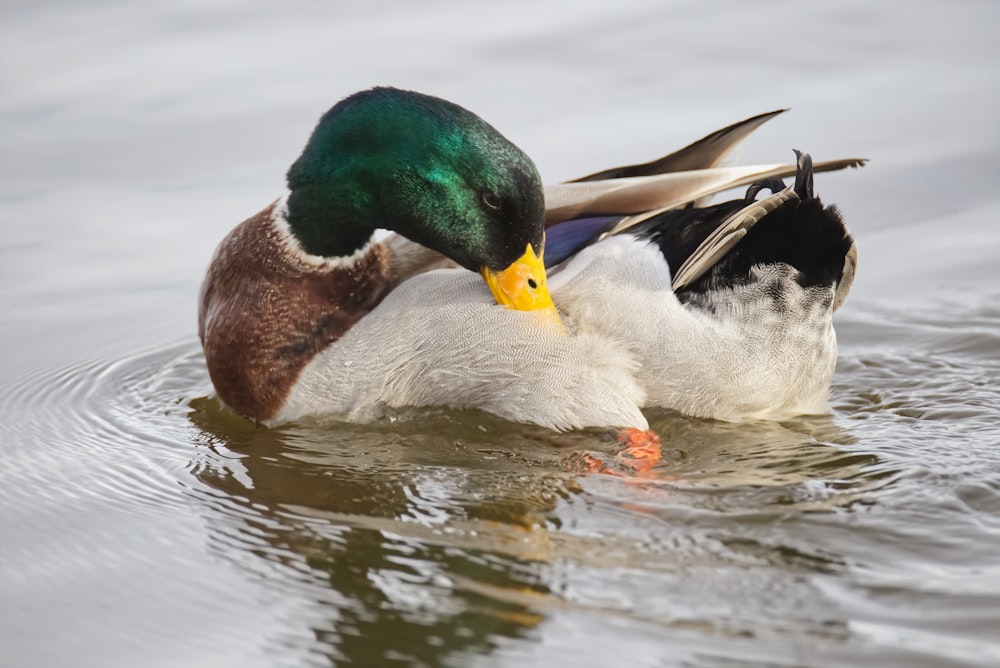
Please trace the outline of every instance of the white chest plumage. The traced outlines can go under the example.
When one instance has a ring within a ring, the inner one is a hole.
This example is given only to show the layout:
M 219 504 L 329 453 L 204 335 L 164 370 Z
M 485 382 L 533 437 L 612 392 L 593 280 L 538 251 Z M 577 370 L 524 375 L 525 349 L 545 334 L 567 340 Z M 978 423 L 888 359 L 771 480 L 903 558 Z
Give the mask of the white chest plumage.
M 535 312 L 512 311 L 495 304 L 479 276 L 461 269 L 439 269 L 408 279 L 334 344 L 315 357 L 305 369 L 275 421 L 281 422 L 312 414 L 326 414 L 361 422 L 377 417 L 383 407 L 444 405 L 459 408 L 479 408 L 509 419 L 533 422 L 550 428 L 563 429 L 597 425 L 646 425 L 640 410 L 645 398 L 634 374 L 639 364 L 621 347 L 598 334 L 583 332 L 567 335 L 557 324 Z

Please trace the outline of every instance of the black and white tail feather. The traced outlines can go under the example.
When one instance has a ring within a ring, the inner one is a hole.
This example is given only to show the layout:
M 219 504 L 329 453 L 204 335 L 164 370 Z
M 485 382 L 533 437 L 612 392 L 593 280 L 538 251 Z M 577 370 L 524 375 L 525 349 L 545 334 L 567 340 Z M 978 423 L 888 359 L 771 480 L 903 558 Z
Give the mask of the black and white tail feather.
M 836 207 L 825 207 L 813 191 L 813 169 L 810 155 L 796 151 L 797 169 L 794 185 L 787 187 L 778 179 L 772 178 L 750 185 L 745 198 L 707 207 L 665 212 L 629 229 L 632 234 L 646 237 L 658 244 L 671 270 L 672 286 L 679 299 L 686 301 L 696 294 L 732 286 L 749 280 L 754 266 L 784 263 L 797 270 L 796 282 L 803 287 L 826 285 L 835 286 L 834 311 L 844 303 L 852 285 L 857 263 L 857 247 Z M 754 200 L 763 189 L 773 193 L 762 200 Z

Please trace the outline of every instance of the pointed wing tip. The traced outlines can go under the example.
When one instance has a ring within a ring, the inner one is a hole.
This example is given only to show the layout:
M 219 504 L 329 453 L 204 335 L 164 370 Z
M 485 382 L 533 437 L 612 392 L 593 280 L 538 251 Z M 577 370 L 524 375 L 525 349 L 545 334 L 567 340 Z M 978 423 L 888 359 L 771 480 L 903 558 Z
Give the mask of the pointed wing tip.
M 742 121 L 735 123 L 727 127 L 733 127 L 748 124 L 756 124 L 755 127 L 760 125 L 772 119 L 777 116 L 792 110 L 790 107 L 784 107 L 761 113 L 750 117 Z
M 568 182 L 583 182 L 635 176 L 646 176 L 676 171 L 709 168 L 717 166 L 728 153 L 751 133 L 767 122 L 790 109 L 786 107 L 758 114 L 736 122 L 706 135 L 700 139 L 672 153 L 649 162 L 612 168 L 574 179 Z
M 865 166 L 871 160 L 867 158 L 844 158 L 840 159 L 823 161 L 814 163 L 813 167 L 815 172 L 825 172 L 836 171 L 848 168 L 857 169 Z

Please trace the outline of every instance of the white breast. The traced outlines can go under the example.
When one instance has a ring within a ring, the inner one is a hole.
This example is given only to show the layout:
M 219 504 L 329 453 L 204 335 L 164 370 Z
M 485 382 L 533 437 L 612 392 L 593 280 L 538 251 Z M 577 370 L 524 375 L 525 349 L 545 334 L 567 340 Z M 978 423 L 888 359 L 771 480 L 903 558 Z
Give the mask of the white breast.
M 633 426 L 646 429 L 647 423 L 640 410 L 646 398 L 635 377 L 638 364 L 621 346 L 597 333 L 588 332 L 566 335 L 556 324 L 533 313 L 512 311 L 496 305 L 479 276 L 461 269 L 442 269 L 419 275 L 404 283 L 335 344 L 319 354 L 306 368 L 274 422 L 278 423 L 313 414 L 328 414 L 359 422 L 379 417 L 383 406 L 445 406 L 482 409 L 514 421 L 531 422 L 554 429 L 568 429 L 589 426 Z

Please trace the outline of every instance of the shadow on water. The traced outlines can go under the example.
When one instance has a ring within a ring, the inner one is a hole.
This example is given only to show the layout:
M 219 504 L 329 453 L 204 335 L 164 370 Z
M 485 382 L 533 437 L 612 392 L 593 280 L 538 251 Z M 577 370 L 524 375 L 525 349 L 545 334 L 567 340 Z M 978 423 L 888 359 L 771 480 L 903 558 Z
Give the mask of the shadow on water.
M 736 640 L 762 631 L 774 622 L 757 618 L 757 610 L 739 612 L 724 587 L 699 588 L 690 584 L 713 575 L 732 585 L 770 588 L 774 573 L 835 572 L 844 565 L 842 557 L 786 541 L 772 525 L 790 513 L 833 513 L 893 479 L 874 456 L 852 452 L 853 437 L 827 417 L 739 425 L 700 421 L 665 412 L 652 414 L 652 425 L 664 437 L 666 461 L 649 477 L 579 476 L 571 472 L 572 453 L 586 450 L 611 455 L 616 450 L 612 434 L 596 433 L 557 434 L 530 426 L 511 425 L 481 413 L 435 411 L 401 415 L 373 425 L 305 424 L 270 430 L 255 427 L 232 415 L 213 398 L 191 399 L 189 418 L 197 428 L 198 453 L 191 465 L 196 478 L 208 488 L 193 490 L 212 510 L 209 521 L 213 550 L 263 579 L 291 579 L 314 604 L 307 621 L 317 645 L 313 649 L 333 660 L 373 666 L 393 660 L 416 665 L 447 665 L 460 657 L 492 652 L 534 638 L 553 616 L 591 616 L 594 624 L 621 617 L 654 635 L 667 632 L 719 635 Z M 816 622 L 783 618 L 806 635 L 843 636 L 846 622 L 811 603 Z M 641 610 L 634 604 L 647 578 L 667 601 Z M 785 592 L 798 602 L 816 596 L 808 586 Z M 721 606 L 734 614 L 712 621 L 708 608 Z M 747 586 L 746 568 L 763 576 Z M 246 564 L 246 553 L 254 554 L 257 563 Z M 698 606 L 689 597 L 705 597 Z

